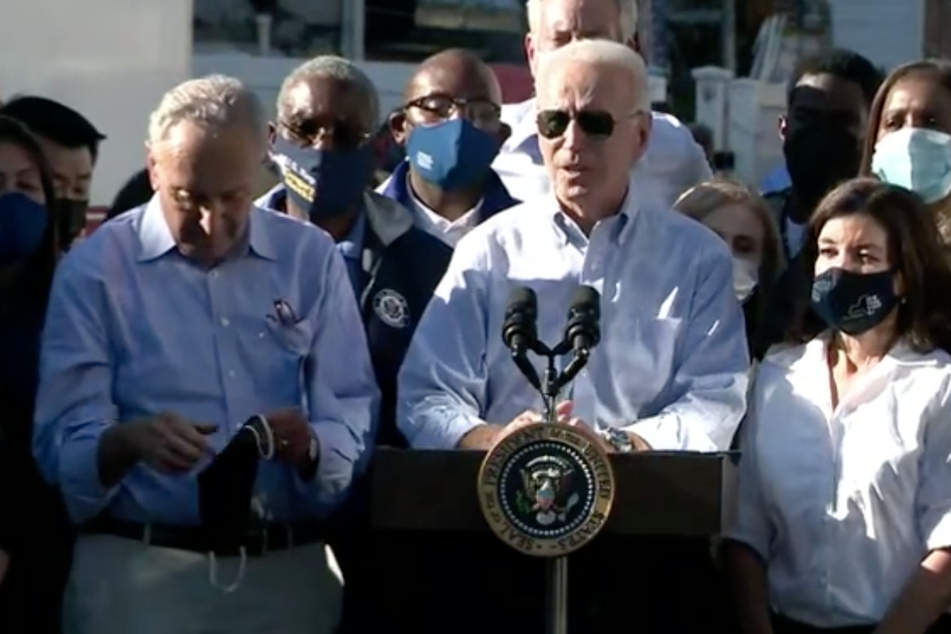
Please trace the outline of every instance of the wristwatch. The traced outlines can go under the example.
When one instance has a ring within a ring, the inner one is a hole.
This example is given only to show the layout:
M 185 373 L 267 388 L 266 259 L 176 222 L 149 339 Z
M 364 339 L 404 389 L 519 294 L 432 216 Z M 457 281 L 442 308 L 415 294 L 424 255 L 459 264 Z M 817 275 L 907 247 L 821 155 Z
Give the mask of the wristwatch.
M 602 437 L 611 447 L 615 452 L 622 453 L 628 453 L 633 452 L 635 448 L 633 443 L 627 433 L 622 430 L 615 427 L 608 426 L 599 430 L 599 433 Z

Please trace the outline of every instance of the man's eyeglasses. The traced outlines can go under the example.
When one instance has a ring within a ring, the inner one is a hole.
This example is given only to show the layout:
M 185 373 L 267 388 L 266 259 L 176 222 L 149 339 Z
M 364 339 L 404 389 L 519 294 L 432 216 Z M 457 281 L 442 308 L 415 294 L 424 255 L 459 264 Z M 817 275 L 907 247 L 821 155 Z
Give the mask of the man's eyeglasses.
M 457 113 L 471 121 L 475 125 L 479 127 L 491 126 L 499 123 L 501 116 L 501 106 L 487 99 L 482 98 L 468 99 L 456 99 L 448 95 L 440 94 L 434 94 L 414 99 L 406 104 L 405 109 L 415 108 L 422 111 L 424 119 L 431 123 L 439 122 L 447 120 Z
M 334 148 L 344 150 L 356 148 L 368 140 L 371 135 L 360 126 L 350 121 L 343 121 L 323 122 L 313 119 L 296 122 L 290 122 L 282 120 L 277 121 L 289 134 L 292 141 L 304 147 L 312 147 L 323 141 Z
M 573 113 L 562 110 L 543 110 L 536 116 L 536 123 L 539 134 L 544 138 L 553 139 L 561 137 L 566 131 L 569 124 L 573 119 L 587 136 L 598 138 L 608 138 L 613 134 L 617 121 L 610 113 L 596 110 L 583 110 Z M 640 111 L 629 114 L 628 119 L 638 115 Z

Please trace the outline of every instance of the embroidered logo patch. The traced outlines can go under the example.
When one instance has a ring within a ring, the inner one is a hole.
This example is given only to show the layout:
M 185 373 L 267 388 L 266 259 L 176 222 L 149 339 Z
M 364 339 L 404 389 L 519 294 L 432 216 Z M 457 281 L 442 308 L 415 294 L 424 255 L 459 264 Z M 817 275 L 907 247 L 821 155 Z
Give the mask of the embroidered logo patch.
M 373 308 L 378 317 L 387 325 L 394 328 L 403 328 L 408 325 L 410 316 L 408 302 L 402 295 L 391 289 L 383 289 L 374 296 L 373 303 Z

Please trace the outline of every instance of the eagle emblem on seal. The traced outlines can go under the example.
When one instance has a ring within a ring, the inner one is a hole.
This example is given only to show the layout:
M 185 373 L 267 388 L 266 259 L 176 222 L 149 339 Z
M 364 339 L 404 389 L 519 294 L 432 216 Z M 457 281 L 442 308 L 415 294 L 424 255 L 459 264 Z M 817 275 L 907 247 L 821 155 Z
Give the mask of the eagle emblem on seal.
M 519 496 L 519 510 L 526 515 L 534 514 L 535 521 L 542 526 L 548 526 L 565 521 L 569 511 L 580 502 L 580 495 L 573 490 L 572 483 L 574 470 L 568 461 L 553 455 L 542 455 L 532 460 L 521 470 L 522 482 L 522 489 Z

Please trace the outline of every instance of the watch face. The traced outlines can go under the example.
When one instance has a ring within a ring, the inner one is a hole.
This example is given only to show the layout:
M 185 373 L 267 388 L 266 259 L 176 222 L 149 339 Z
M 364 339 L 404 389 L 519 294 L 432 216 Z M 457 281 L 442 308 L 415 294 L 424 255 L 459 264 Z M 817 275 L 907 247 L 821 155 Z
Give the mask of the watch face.
M 316 438 L 312 436 L 310 443 L 308 453 L 310 460 L 316 460 L 318 451 L 318 442 Z

